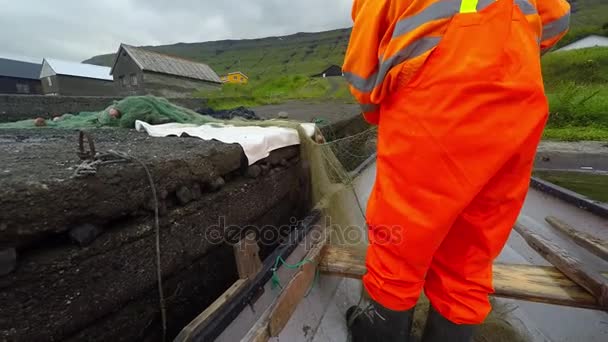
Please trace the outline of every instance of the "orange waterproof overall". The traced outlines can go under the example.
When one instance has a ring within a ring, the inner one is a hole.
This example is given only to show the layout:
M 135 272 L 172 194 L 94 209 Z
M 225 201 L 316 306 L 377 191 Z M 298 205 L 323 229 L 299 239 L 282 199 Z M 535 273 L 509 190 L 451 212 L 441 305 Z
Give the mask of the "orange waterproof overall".
M 379 124 L 377 176 L 367 209 L 370 242 L 366 263 L 368 272 L 363 279 L 366 290 L 373 299 L 389 309 L 406 311 L 415 305 L 423 288 L 435 309 L 446 318 L 457 324 L 480 324 L 491 310 L 488 296 L 492 293 L 492 264 L 504 246 L 523 204 L 528 188 L 534 157 L 548 114 L 540 67 L 540 37 L 532 29 L 521 9 L 511 0 L 485 1 L 483 8 L 476 0 L 464 0 L 457 14 L 450 18 L 441 39 L 414 75 L 406 80 L 396 78 L 394 89 L 377 104 L 375 121 Z

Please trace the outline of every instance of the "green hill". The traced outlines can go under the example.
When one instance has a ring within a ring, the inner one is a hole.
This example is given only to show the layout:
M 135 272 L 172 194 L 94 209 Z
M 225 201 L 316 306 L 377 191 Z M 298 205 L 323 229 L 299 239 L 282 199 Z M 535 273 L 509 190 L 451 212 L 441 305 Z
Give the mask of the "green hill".
M 145 48 L 155 51 L 203 62 L 208 64 L 220 75 L 233 71 L 239 70 L 250 76 L 253 80 L 261 78 L 273 78 L 288 74 L 299 74 L 310 75 L 319 73 L 326 67 L 332 64 L 341 65 L 350 34 L 350 28 L 316 33 L 299 33 L 289 36 L 242 40 L 228 40 L 198 43 L 183 43 Z M 111 66 L 114 54 L 95 56 L 83 62 L 93 64 Z

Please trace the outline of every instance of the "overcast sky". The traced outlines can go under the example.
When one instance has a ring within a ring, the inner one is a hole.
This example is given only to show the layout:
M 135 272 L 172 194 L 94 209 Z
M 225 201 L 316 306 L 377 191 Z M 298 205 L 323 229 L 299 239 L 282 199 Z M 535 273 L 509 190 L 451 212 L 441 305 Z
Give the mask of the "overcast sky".
M 352 0 L 306 0 L 302 1 L 284 0 L 0 0 L 0 57 L 26 57 L 34 60 L 46 57 L 80 61 L 98 54 L 114 52 L 122 42 L 134 45 L 155 45 L 182 42 L 196 42 L 227 39 L 254 38 L 303 32 L 314 32 L 351 26 L 350 13 Z

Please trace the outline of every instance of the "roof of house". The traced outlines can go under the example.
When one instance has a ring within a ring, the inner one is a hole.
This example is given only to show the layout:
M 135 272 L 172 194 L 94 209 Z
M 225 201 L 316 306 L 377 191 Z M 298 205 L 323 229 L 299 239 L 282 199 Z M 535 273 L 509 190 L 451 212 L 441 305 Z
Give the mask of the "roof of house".
M 242 72 L 238 71 L 234 71 L 236 72 L 231 72 L 226 75 L 233 75 L 238 74 L 243 76 L 248 79 L 248 76 Z
M 601 36 L 597 35 L 589 35 L 564 46 L 556 50 L 557 51 L 571 50 L 599 46 L 608 46 L 608 37 Z
M 41 63 L 32 63 L 9 59 L 0 58 L 0 76 L 28 79 L 39 79 L 41 67 Z
M 45 58 L 43 62 L 47 62 L 48 64 L 55 73 L 59 75 L 63 75 L 79 77 L 113 81 L 113 78 L 110 74 L 110 68 L 96 65 L 65 61 L 54 59 Z
M 338 65 L 334 64 L 328 66 L 324 69 L 323 70 L 324 72 L 329 70 L 332 69 L 337 69 L 342 70 L 342 67 Z
M 332 69 L 336 69 L 340 70 L 341 73 L 342 71 L 342 67 L 338 65 L 334 64 L 332 64 L 323 69 L 320 73 L 312 75 L 312 77 L 319 77 L 326 73 Z
M 222 83 L 220 78 L 212 68 L 206 64 L 192 61 L 181 58 L 150 51 L 140 48 L 131 46 L 121 43 L 121 47 L 115 58 L 112 70 L 112 73 L 122 49 L 129 54 L 141 70 L 154 72 L 216 83 Z

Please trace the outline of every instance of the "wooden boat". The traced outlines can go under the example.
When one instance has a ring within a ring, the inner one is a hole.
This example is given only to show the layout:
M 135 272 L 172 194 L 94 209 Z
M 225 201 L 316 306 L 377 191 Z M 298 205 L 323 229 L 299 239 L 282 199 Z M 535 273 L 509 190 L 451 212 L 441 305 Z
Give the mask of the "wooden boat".
M 340 244 L 332 238 L 331 228 L 325 224 L 323 208 L 310 213 L 285 243 L 263 262 L 258 259 L 256 242 L 245 239 L 234 247 L 240 278 L 219 298 L 181 331 L 174 341 L 347 341 L 344 313 L 349 306 L 357 304 L 361 293 L 360 278 L 365 272 L 364 258 L 365 248 Z M 494 268 L 495 304 L 510 307 L 504 318 L 529 341 L 568 341 L 574 338 L 584 341 L 603 341 L 608 331 L 606 305 L 608 266 L 605 259 L 606 245 L 602 240 L 589 238 L 590 233 L 605 239 L 608 231 L 605 219 L 532 188 L 516 228 Z M 332 199 L 343 203 L 349 214 L 348 220 L 352 226 L 365 227 L 361 208 L 365 207 L 375 176 L 375 158 L 372 157 L 355 171 L 354 183 L 340 190 Z M 566 218 L 573 224 L 588 231 L 578 234 L 558 219 L 545 217 L 552 215 Z M 560 226 L 561 233 L 557 234 L 550 226 Z M 561 190 L 551 185 L 551 191 Z M 360 234 L 365 235 L 362 227 Z

